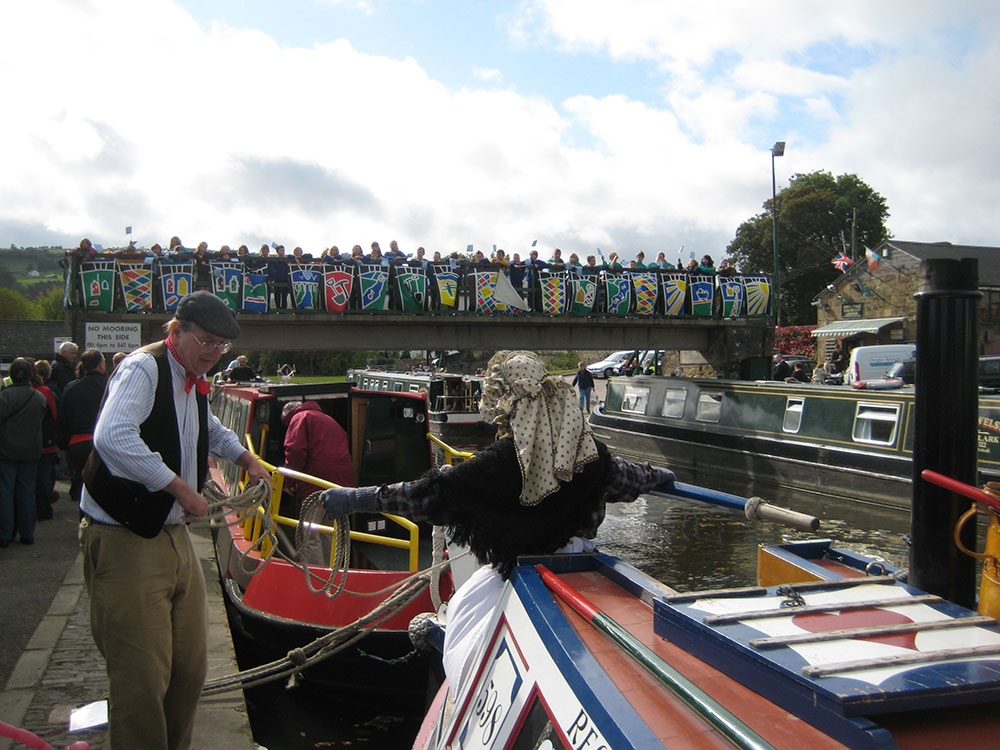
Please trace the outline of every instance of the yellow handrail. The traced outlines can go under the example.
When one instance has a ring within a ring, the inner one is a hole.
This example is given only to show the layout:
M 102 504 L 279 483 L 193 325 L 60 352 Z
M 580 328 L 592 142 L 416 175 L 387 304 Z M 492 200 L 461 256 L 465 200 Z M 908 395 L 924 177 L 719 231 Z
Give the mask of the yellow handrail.
M 322 489 L 336 488 L 340 485 L 285 467 L 277 467 L 260 458 L 254 449 L 252 438 L 248 433 L 245 437 L 247 448 L 271 474 L 272 490 L 269 512 L 274 522 L 294 528 L 299 527 L 299 520 L 280 515 L 280 502 L 285 477 L 312 484 Z M 400 539 L 363 532 L 351 531 L 349 535 L 352 540 L 374 543 L 384 546 L 408 550 L 408 560 L 409 572 L 416 572 L 419 568 L 419 526 L 411 520 L 393 514 L 383 513 L 381 515 L 399 525 L 407 532 L 408 539 Z M 244 538 L 252 542 L 258 539 L 262 531 L 262 520 L 255 516 L 246 520 L 243 525 Z M 321 524 L 310 524 L 311 529 L 330 536 L 331 540 L 330 567 L 336 556 L 335 527 Z M 266 555 L 271 550 L 262 548 L 261 552 Z
M 453 458 L 459 458 L 467 460 L 475 456 L 475 453 L 466 451 L 457 450 L 441 440 L 431 433 L 427 433 L 428 439 L 434 444 L 442 448 L 445 454 L 445 460 L 448 465 L 453 465 Z

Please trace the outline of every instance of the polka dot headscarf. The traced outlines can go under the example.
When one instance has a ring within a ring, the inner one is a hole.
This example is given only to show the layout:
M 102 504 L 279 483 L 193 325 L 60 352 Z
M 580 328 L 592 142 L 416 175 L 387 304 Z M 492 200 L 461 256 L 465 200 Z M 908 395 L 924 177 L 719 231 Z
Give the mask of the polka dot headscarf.
M 512 435 L 522 475 L 521 505 L 533 506 L 559 489 L 559 481 L 570 481 L 576 471 L 597 458 L 598 454 L 589 426 L 578 406 L 576 395 L 570 385 L 560 378 L 548 374 L 543 364 L 534 353 L 526 351 L 501 351 L 493 356 L 487 366 L 480 404 L 480 413 L 484 420 L 497 426 L 498 439 Z

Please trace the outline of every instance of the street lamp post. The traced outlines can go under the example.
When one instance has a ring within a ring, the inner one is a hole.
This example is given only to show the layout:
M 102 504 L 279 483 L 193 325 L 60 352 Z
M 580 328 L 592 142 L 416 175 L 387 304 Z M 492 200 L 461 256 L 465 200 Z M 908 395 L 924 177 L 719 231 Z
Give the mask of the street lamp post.
M 781 284 L 781 275 L 779 263 L 778 238 L 778 221 L 776 197 L 776 186 L 774 158 L 784 156 L 785 142 L 779 141 L 774 144 L 771 150 L 772 174 L 772 224 L 773 246 L 773 268 L 772 289 L 775 326 L 780 326 L 781 316 L 780 288 Z

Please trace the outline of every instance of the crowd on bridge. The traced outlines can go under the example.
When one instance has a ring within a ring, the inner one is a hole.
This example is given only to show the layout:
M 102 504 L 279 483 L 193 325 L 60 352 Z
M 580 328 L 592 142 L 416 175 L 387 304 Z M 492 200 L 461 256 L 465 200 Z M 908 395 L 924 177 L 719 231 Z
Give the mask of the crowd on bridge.
M 394 239 L 384 253 L 376 240 L 366 253 L 359 244 L 344 253 L 335 245 L 324 249 L 317 257 L 297 246 L 289 254 L 283 244 L 264 244 L 254 253 L 244 244 L 233 250 L 228 244 L 211 251 L 205 241 L 190 249 L 175 235 L 164 248 L 156 242 L 148 250 L 132 245 L 103 253 L 85 237 L 76 248 L 67 252 L 80 275 L 84 295 L 83 269 L 104 261 L 146 266 L 150 278 L 137 288 L 155 290 L 159 300 L 142 300 L 147 308 L 171 309 L 158 285 L 158 278 L 186 263 L 190 270 L 190 290 L 219 291 L 220 287 L 232 287 L 238 299 L 249 284 L 266 284 L 266 290 L 252 293 L 256 306 L 248 306 L 243 298 L 235 300 L 232 308 L 246 312 L 294 309 L 340 312 L 348 309 L 417 311 L 439 309 L 461 309 L 479 313 L 509 312 L 500 288 L 510 286 L 524 303 L 514 308 L 551 314 L 706 314 L 692 311 L 694 299 L 685 281 L 668 290 L 660 280 L 696 277 L 714 287 L 716 278 L 734 278 L 739 274 L 723 259 L 717 268 L 711 255 L 672 262 L 661 252 L 648 262 L 642 249 L 624 263 L 617 252 L 585 256 L 555 248 L 545 260 L 533 246 L 524 258 L 495 247 L 490 255 L 469 246 L 465 252 L 429 253 L 421 246 L 412 254 L 403 253 Z M 677 297 L 677 288 L 689 300 L 685 309 L 670 309 L 653 298 Z M 68 293 L 67 303 L 77 302 L 86 309 L 105 309 L 82 297 L 75 301 Z M 132 312 L 120 289 L 115 291 L 117 308 Z M 119 279 L 98 284 L 106 288 L 126 283 Z M 570 309 L 572 299 L 585 303 L 581 309 Z M 233 273 L 234 281 L 219 280 L 222 273 Z M 403 298 L 419 287 L 416 301 Z M 699 291 L 698 302 L 704 302 L 704 291 Z M 376 296 L 374 305 L 363 295 Z M 608 280 L 617 279 L 612 289 Z

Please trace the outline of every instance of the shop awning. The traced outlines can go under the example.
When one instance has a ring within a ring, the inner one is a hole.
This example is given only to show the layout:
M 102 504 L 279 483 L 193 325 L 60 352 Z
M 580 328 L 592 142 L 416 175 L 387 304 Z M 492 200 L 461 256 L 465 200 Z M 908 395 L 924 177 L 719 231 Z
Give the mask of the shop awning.
M 837 321 L 815 329 L 811 332 L 813 337 L 830 336 L 839 337 L 862 333 L 876 333 L 887 326 L 905 321 L 905 317 L 893 317 L 889 318 L 865 319 L 854 319 Z

